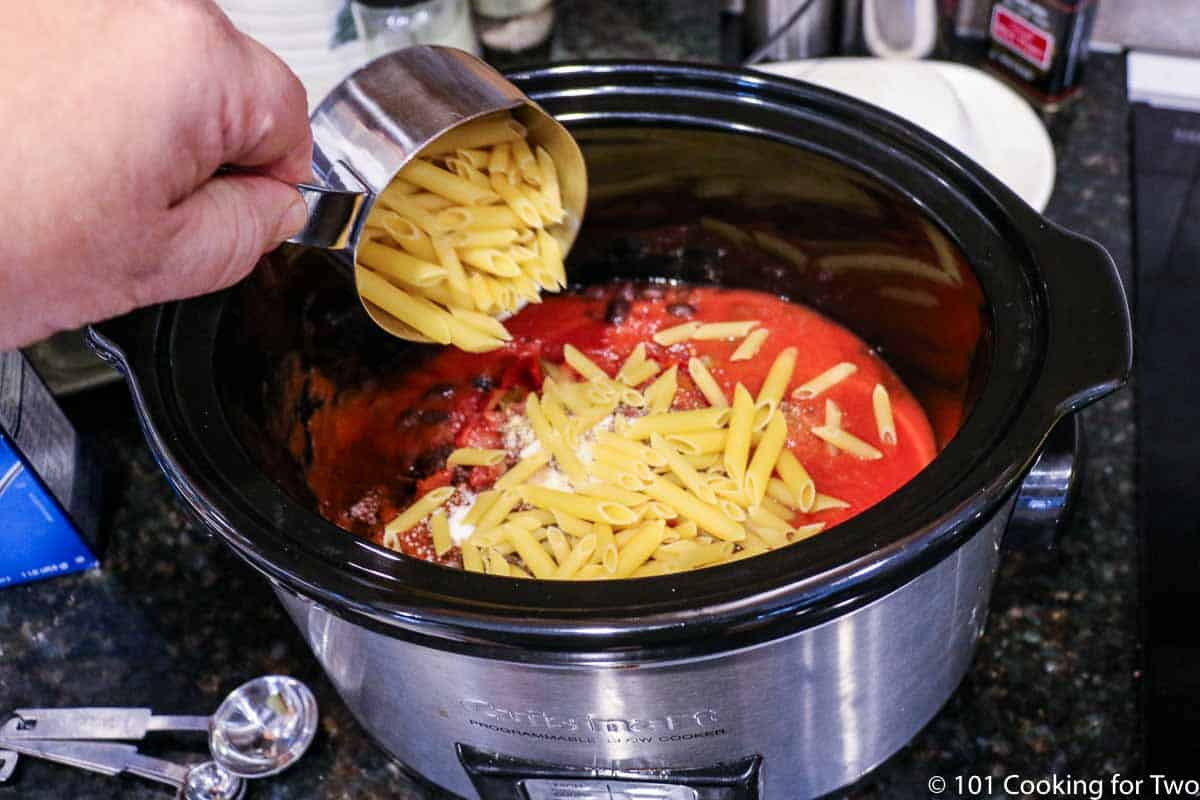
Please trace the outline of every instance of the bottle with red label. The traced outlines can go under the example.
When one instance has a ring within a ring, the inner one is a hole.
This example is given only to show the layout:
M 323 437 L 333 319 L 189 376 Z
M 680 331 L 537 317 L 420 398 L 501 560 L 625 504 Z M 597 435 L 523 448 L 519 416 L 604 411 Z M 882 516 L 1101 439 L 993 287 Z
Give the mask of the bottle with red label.
M 989 60 L 992 68 L 1016 84 L 1035 102 L 1046 110 L 1053 110 L 1079 91 L 1088 51 L 1088 45 L 1099 0 L 997 0 L 993 4 L 989 24 Z

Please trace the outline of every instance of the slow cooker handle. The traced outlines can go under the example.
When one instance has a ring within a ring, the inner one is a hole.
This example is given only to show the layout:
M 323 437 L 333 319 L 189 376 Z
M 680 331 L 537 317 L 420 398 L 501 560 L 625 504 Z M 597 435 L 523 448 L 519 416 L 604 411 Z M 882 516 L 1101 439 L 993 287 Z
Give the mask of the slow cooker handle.
M 1051 423 L 1114 391 L 1126 382 L 1132 366 L 1132 337 L 1130 313 L 1122 281 L 1112 258 L 1098 243 L 1067 231 L 1038 217 L 1035 245 L 1043 277 L 1049 327 L 1044 369 L 1037 388 L 1039 402 L 1047 404 Z
M 1082 462 L 1081 452 L 1082 443 L 1080 415 L 1071 415 L 1060 422 L 1048 436 L 1044 448 L 1019 488 L 1003 541 L 1004 547 L 1023 550 L 1045 550 L 1054 548 L 1070 517 L 1079 490 Z

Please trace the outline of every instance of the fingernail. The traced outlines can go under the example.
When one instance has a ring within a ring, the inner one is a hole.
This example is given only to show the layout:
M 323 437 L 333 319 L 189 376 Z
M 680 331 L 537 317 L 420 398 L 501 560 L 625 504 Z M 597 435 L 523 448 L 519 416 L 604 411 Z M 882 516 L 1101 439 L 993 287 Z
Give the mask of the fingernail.
M 276 240 L 281 242 L 297 234 L 307 222 L 308 212 L 305 202 L 298 195 L 294 202 L 290 205 L 281 218 L 277 230 Z

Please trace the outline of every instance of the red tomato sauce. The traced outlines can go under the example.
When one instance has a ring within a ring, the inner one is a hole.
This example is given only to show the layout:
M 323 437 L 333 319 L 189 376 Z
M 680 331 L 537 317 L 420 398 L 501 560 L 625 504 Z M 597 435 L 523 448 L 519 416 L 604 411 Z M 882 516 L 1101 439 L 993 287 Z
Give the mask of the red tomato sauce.
M 788 423 L 787 445 L 812 477 L 819 493 L 846 501 L 850 507 L 796 515 L 794 525 L 824 522 L 829 528 L 871 507 L 905 483 L 933 459 L 937 449 L 931 426 L 919 403 L 889 367 L 863 340 L 816 311 L 762 292 L 687 285 L 635 285 L 623 283 L 545 298 L 505 322 L 514 339 L 500 351 L 474 355 L 450 348 L 439 349 L 418 369 L 333 396 L 327 382 L 309 381 L 309 392 L 321 403 L 306 427 L 312 450 L 306 477 L 324 516 L 341 527 L 380 542 L 384 525 L 423 492 L 449 484 L 477 491 L 488 488 L 518 457 L 494 467 L 446 467 L 445 458 L 457 447 L 503 448 L 500 428 L 509 406 L 542 387 L 542 363 L 563 364 L 563 345 L 571 343 L 612 376 L 639 343 L 663 369 L 679 365 L 675 409 L 709 405 L 688 375 L 687 364 L 691 357 L 703 358 L 728 399 L 739 381 L 756 396 L 778 353 L 791 345 L 798 349 L 795 370 L 781 407 Z M 717 322 L 754 319 L 770 333 L 757 355 L 746 361 L 729 360 L 740 341 L 690 341 L 666 347 L 653 343 L 654 332 L 690 321 Z M 833 450 L 809 429 L 825 424 L 826 399 L 834 401 L 843 413 L 842 428 L 885 453 L 882 459 L 867 461 Z M 857 372 L 813 399 L 792 400 L 791 390 L 844 360 L 856 364 Z M 401 536 L 401 548 L 407 555 L 459 566 L 458 548 L 436 559 L 428 530 L 423 524 Z M 881 443 L 872 406 L 872 390 L 881 383 L 890 396 L 897 436 L 895 445 Z

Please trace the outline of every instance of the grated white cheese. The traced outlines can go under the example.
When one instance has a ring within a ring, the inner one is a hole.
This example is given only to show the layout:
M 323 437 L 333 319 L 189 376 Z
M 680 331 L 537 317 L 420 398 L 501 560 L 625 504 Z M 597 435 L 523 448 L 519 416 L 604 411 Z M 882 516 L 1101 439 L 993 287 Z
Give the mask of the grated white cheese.
M 536 437 L 526 417 L 519 413 L 513 413 L 501 424 L 501 432 L 504 448 L 511 453 L 515 452 L 524 457 L 533 451 L 529 449 L 531 445 L 536 446 Z
M 581 461 L 585 464 L 590 464 L 594 459 L 593 449 L 598 431 L 613 432 L 615 425 L 615 413 L 607 416 L 599 421 L 582 436 L 578 446 L 577 453 Z
M 477 494 L 459 486 L 459 493 L 462 498 L 462 503 L 449 506 L 449 513 L 447 518 L 450 536 L 456 545 L 460 545 L 475 531 L 475 526 L 462 522 L 464 518 L 476 500 Z
M 573 491 L 568 476 L 552 463 L 540 469 L 529 478 L 529 483 L 551 489 L 567 492 Z

